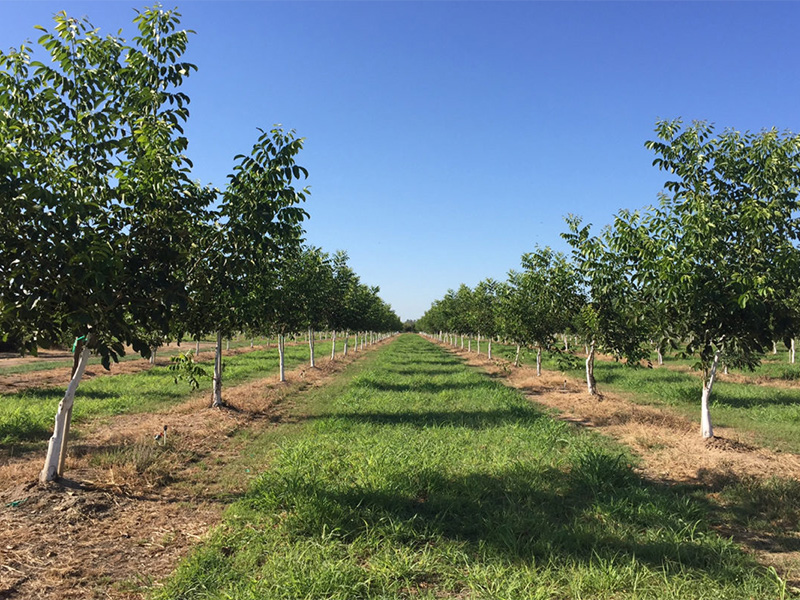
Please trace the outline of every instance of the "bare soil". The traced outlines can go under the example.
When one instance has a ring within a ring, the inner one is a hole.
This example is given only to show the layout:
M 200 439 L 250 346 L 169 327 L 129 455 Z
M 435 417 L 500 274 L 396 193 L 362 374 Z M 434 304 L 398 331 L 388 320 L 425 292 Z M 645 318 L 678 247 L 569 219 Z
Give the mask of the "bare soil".
M 445 346 L 465 359 L 468 364 L 478 367 L 508 385 L 523 391 L 530 400 L 558 412 L 556 417 L 578 426 L 596 430 L 632 448 L 641 459 L 638 470 L 646 479 L 668 485 L 691 486 L 703 489 L 712 499 L 719 501 L 717 495 L 723 485 L 752 478 L 763 480 L 773 477 L 800 480 L 800 454 L 778 452 L 761 447 L 747 433 L 715 426 L 715 437 L 709 440 L 701 438 L 699 425 L 668 408 L 638 405 L 622 394 L 604 393 L 600 397 L 588 395 L 584 381 L 571 378 L 561 373 L 543 371 L 539 378 L 534 369 L 526 366 L 514 367 L 506 361 L 493 359 Z M 774 567 L 794 590 L 800 593 L 800 534 L 796 531 L 787 531 L 777 536 L 727 525 L 719 528 L 724 535 L 731 536 L 763 564 Z
M 0 599 L 82 598 L 142 599 L 143 589 L 169 574 L 183 557 L 218 523 L 226 506 L 244 491 L 258 469 L 245 469 L 238 457 L 250 436 L 296 420 L 295 398 L 304 390 L 325 384 L 348 364 L 366 354 L 362 351 L 332 361 L 319 359 L 317 368 L 302 367 L 287 373 L 287 382 L 281 385 L 274 376 L 225 389 L 226 409 L 209 409 L 206 393 L 198 394 L 185 403 L 154 413 L 100 418 L 82 426 L 80 439 L 72 444 L 65 471 L 69 479 L 41 486 L 36 480 L 43 461 L 44 451 L 5 459 L 0 466 Z M 116 365 L 127 372 L 149 367 L 147 362 Z M 167 426 L 166 440 L 154 440 Z

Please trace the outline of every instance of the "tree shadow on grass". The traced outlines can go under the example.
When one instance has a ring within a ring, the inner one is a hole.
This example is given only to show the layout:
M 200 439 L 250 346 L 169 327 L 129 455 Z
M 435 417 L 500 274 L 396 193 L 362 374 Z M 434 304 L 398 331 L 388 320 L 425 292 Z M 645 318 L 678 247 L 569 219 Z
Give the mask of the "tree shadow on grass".
M 441 427 L 461 427 L 471 429 L 485 429 L 513 424 L 528 425 L 547 417 L 542 413 L 532 410 L 527 406 L 511 407 L 500 410 L 450 411 L 354 412 L 339 412 L 323 414 L 309 418 L 316 419 L 325 419 L 330 418 L 343 419 L 350 422 L 377 425 L 410 425 L 418 428 Z
M 640 563 L 672 575 L 694 570 L 723 583 L 738 575 L 743 562 L 727 560 L 731 549 L 697 534 L 705 508 L 666 488 L 643 482 L 615 457 L 598 453 L 588 453 L 570 471 L 519 463 L 493 474 L 477 472 L 461 476 L 448 475 L 432 469 L 398 471 L 387 476 L 380 488 L 357 485 L 343 477 L 335 481 L 321 481 L 303 477 L 288 478 L 280 473 L 268 474 L 252 489 L 247 498 L 254 508 L 289 512 L 288 530 L 295 536 L 317 538 L 320 531 L 334 531 L 347 543 L 367 534 L 398 544 L 438 544 L 438 540 L 456 541 L 479 560 L 529 564 L 543 561 L 588 563 L 602 560 Z

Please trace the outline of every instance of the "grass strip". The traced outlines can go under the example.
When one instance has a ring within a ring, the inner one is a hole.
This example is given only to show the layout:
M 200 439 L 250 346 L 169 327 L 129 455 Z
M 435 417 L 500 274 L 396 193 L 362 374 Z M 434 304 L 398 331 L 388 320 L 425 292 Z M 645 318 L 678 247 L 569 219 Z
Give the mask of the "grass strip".
M 78 425 L 90 417 L 151 411 L 186 400 L 192 393 L 188 385 L 182 382 L 175 384 L 172 372 L 166 367 L 155 366 L 147 370 L 134 374 L 123 373 L 108 377 L 99 377 L 83 381 L 77 391 L 73 414 L 73 423 Z M 64 381 L 64 387 L 35 388 L 12 394 L 0 394 L 0 448 L 16 445 L 22 451 L 28 446 L 39 444 L 51 436 L 54 415 L 68 382 Z M 278 350 L 272 348 L 224 357 L 223 386 L 245 382 L 251 379 L 276 374 L 278 369 Z M 308 362 L 308 346 L 301 344 L 286 347 L 286 363 L 288 369 Z M 200 391 L 211 390 L 212 361 L 199 362 L 206 369 L 207 375 L 201 382 Z M 316 356 L 323 361 L 330 352 L 330 341 L 317 341 Z
M 223 523 L 153 596 L 158 599 L 322 599 L 457 598 L 772 599 L 785 597 L 784 585 L 775 575 L 759 567 L 732 542 L 717 535 L 706 526 L 709 508 L 700 498 L 643 481 L 630 469 L 631 456 L 610 440 L 552 419 L 517 392 L 466 366 L 459 359 L 418 336 L 406 335 L 365 359 L 346 384 L 313 391 L 316 406 L 299 435 L 284 439 L 245 497 L 230 508 Z

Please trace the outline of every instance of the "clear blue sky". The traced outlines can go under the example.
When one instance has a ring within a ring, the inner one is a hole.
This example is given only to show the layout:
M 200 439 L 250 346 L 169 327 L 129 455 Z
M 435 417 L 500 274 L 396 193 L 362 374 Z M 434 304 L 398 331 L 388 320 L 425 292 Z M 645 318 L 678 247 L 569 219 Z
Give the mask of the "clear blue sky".
M 797 39 L 800 4 L 792 2 L 638 2 L 183 2 L 178 3 L 184 28 L 195 30 L 185 59 L 200 67 L 183 89 L 192 99 L 188 134 L 195 178 L 223 187 L 235 154 L 249 151 L 260 128 L 280 123 L 307 139 L 299 162 L 310 170 L 307 241 L 328 250 L 345 249 L 363 282 L 381 287 L 381 294 L 403 319 L 420 317 L 432 301 L 463 282 L 472 286 L 485 277 L 503 278 L 535 244 L 565 249 L 560 237 L 566 213 L 574 213 L 601 228 L 620 210 L 654 203 L 666 176 L 651 166 L 652 156 L 644 147 L 657 118 L 703 119 L 738 130 L 785 129 L 800 131 L 800 80 Z M 32 25 L 50 26 L 52 13 L 63 9 L 73 16 L 87 15 L 101 30 L 133 37 L 133 8 L 147 5 L 130 2 L 42 2 L 0 1 L 0 47 L 5 49 L 38 36 Z

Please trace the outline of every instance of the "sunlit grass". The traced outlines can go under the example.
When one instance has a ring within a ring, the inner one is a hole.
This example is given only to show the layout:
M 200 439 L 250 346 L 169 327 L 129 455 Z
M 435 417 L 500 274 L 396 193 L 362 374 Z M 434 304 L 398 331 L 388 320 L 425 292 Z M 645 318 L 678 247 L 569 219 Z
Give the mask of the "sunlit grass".
M 416 336 L 405 336 L 367 359 L 346 385 L 314 391 L 317 408 L 299 434 L 283 440 L 243 500 L 232 506 L 224 523 L 154 595 L 158 598 L 315 598 L 643 598 L 779 598 L 782 584 L 706 525 L 709 507 L 696 497 L 642 481 L 631 468 L 632 456 L 605 438 L 576 430 L 533 407 L 522 395 L 461 364 L 458 359 Z

